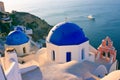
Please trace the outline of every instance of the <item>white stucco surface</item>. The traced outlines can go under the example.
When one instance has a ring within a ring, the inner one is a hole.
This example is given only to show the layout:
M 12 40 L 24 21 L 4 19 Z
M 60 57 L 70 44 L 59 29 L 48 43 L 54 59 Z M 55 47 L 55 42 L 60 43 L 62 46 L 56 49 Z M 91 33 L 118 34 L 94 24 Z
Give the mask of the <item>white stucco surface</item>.
M 51 59 L 52 61 L 52 55 L 53 57 L 52 52 L 53 50 L 55 53 L 55 61 L 54 62 L 62 63 L 66 62 L 66 54 L 67 52 L 71 52 L 71 60 L 76 60 L 80 62 L 84 61 L 84 60 L 88 60 L 89 58 L 89 41 L 87 41 L 83 43 L 78 45 L 74 45 L 60 46 L 55 45 L 51 43 L 48 43 L 47 41 L 47 52 Z M 84 55 L 86 57 L 82 60 L 81 58 L 82 54 L 82 49 L 84 49 Z
M 5 44 L 5 48 L 15 48 L 16 51 L 18 56 L 21 56 L 26 54 L 30 54 L 30 41 L 27 42 L 27 43 L 19 45 L 9 45 Z M 25 48 L 25 51 L 26 53 L 23 52 L 23 48 Z
M 99 80 L 120 80 L 120 70 L 115 70 L 117 71 L 114 71 L 108 74 L 108 75 L 101 79 Z

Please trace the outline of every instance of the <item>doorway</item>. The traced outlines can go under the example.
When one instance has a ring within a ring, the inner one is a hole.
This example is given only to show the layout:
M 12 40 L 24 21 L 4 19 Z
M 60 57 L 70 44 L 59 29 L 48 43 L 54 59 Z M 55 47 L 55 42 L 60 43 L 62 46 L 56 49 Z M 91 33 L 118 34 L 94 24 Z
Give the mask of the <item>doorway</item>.
M 72 61 L 71 60 L 71 52 L 67 52 L 66 55 L 66 62 Z

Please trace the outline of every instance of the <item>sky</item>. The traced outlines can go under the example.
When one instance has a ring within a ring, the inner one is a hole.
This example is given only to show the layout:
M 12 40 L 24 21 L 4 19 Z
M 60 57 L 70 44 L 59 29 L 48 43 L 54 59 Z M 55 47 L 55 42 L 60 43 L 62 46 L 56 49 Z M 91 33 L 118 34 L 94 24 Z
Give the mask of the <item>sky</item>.
M 26 7 L 30 5 L 34 4 L 38 2 L 42 3 L 43 2 L 45 1 L 41 0 L 0 0 L 0 1 L 4 2 L 5 10 L 9 12 L 13 10 L 19 10 L 17 9 L 23 10 L 20 8 L 23 8 L 23 6 Z

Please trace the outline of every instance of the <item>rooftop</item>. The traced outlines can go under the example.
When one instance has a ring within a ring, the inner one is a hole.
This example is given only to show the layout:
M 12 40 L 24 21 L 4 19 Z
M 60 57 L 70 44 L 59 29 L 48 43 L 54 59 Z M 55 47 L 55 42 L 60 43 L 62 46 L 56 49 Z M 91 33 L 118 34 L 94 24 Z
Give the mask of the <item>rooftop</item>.
M 10 32 L 7 37 L 6 40 L 6 44 L 9 45 L 20 45 L 28 42 L 29 40 L 28 36 L 24 33 L 22 31 L 16 30 L 11 32 Z
M 63 45 L 77 45 L 82 43 L 89 40 L 87 39 L 89 38 L 85 37 L 85 35 L 81 27 L 73 23 L 69 22 L 64 22 L 60 23 L 56 25 L 53 27 L 48 35 L 48 40 L 47 38 L 48 42 L 50 42 L 56 45 L 62 46 Z

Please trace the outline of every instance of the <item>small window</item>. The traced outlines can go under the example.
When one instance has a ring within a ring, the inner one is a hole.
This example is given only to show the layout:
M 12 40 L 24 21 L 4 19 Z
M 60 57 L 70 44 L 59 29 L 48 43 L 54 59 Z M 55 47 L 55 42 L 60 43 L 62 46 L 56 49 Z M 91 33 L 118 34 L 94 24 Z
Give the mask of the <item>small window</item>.
M 108 52 L 108 56 L 110 59 L 110 52 Z
M 23 51 L 23 53 L 26 53 L 26 50 L 24 46 Z
M 105 54 L 107 53 L 103 52 L 103 56 L 105 57 L 106 55 Z
M 108 42 L 107 40 L 106 43 L 107 47 L 109 43 Z
M 85 53 L 84 49 L 82 49 L 81 54 L 81 59 L 83 60 L 85 57 Z
M 52 60 L 55 61 L 55 51 L 53 49 L 52 54 Z

